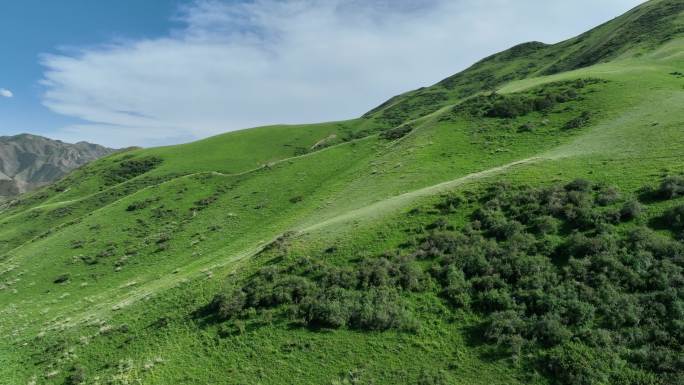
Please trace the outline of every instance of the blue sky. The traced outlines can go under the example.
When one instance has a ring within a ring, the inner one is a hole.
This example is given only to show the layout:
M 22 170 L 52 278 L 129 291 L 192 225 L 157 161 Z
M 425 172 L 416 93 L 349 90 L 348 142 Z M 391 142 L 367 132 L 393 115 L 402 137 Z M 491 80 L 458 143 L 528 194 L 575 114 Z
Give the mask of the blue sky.
M 342 119 L 356 117 L 392 95 L 435 82 L 462 69 L 482 57 L 524 41 L 538 40 L 550 43 L 569 38 L 622 13 L 642 2 L 638 0 L 435 0 L 143 0 L 60 0 L 0 0 L 0 47 L 3 53 L 0 69 L 0 135 L 30 132 L 69 141 L 87 140 L 113 146 L 143 145 L 148 146 L 178 143 L 241 128 L 274 123 L 300 123 Z
M 0 68 L 0 88 L 11 90 L 14 96 L 10 99 L 0 100 L 0 135 L 28 132 L 49 135 L 58 128 L 79 121 L 74 118 L 53 113 L 41 104 L 43 88 L 39 84 L 44 69 L 40 64 L 39 56 L 46 53 L 67 52 L 72 47 L 91 46 L 118 39 L 134 39 L 165 34 L 173 27 L 173 16 L 181 4 L 180 0 L 127 0 L 105 1 L 79 0 L 49 1 L 39 0 L 3 0 L 0 4 L 0 48 L 3 53 Z

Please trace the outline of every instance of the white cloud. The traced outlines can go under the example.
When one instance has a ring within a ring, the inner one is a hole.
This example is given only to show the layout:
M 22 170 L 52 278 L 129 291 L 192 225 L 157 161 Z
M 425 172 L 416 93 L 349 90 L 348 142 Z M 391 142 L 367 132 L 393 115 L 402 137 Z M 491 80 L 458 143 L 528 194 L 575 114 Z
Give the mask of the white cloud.
M 44 104 L 57 113 L 81 119 L 86 123 L 62 129 L 57 135 L 67 140 L 85 139 L 118 146 L 172 143 L 252 126 L 276 123 L 303 123 L 351 118 L 359 115 L 396 94 L 435 82 L 460 70 L 480 58 L 518 43 L 531 40 L 553 42 L 570 37 L 621 13 L 643 1 L 639 0 L 578 0 L 570 2 L 561 0 L 291 0 L 255 0 L 245 3 L 210 1 L 199 1 L 181 10 L 179 17 L 184 26 L 161 38 L 113 43 L 94 48 L 85 48 L 76 54 L 44 55 Z
M 13 92 L 9 90 L 4 88 L 0 88 L 0 97 L 8 98 L 12 98 L 14 96 Z

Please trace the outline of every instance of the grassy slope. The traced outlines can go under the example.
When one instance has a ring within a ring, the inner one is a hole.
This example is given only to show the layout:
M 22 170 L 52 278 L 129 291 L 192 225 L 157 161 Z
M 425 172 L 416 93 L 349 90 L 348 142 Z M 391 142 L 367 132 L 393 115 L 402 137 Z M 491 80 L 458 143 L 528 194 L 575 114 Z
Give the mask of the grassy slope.
M 681 108 L 684 97 L 684 80 L 669 74 L 684 67 L 682 40 L 674 41 L 640 58 L 629 58 L 568 72 L 507 83 L 500 92 L 519 92 L 554 80 L 595 77 L 611 80 L 575 107 L 601 111 L 591 126 L 571 133 L 543 129 L 528 133 L 484 128 L 477 122 L 440 120 L 451 112 L 449 107 L 416 122 L 413 133 L 393 143 L 371 136 L 294 158 L 296 147 L 308 148 L 333 133 L 359 129 L 366 121 L 337 124 L 249 130 L 183 146 L 137 151 L 136 156 L 160 156 L 163 165 L 136 180 L 102 189 L 97 169 L 111 167 L 118 158 L 111 157 L 82 170 L 81 183 L 64 192 L 42 191 L 32 200 L 2 213 L 0 233 L 6 255 L 0 259 L 0 336 L 0 376 L 10 383 L 25 383 L 34 376 L 39 383 L 61 383 L 75 361 L 84 366 L 91 377 L 140 379 L 145 383 L 327 383 L 357 368 L 361 377 L 380 383 L 413 382 L 421 369 L 449 368 L 454 383 L 490 383 L 545 382 L 525 369 L 487 358 L 485 348 L 469 342 L 465 331 L 474 320 L 444 321 L 445 305 L 433 298 L 414 298 L 426 326 L 416 335 L 397 333 L 363 333 L 348 331 L 312 332 L 280 325 L 250 326 L 244 335 L 221 339 L 216 334 L 217 325 L 203 325 L 190 312 L 207 303 L 220 287 L 250 273 L 267 259 L 253 256 L 264 246 L 286 231 L 301 230 L 291 247 L 291 255 L 314 255 L 333 244 L 339 248 L 334 257 L 379 253 L 404 241 L 406 228 L 430 220 L 429 215 L 408 217 L 404 213 L 414 206 L 428 205 L 439 192 L 467 188 L 501 178 L 535 184 L 583 176 L 617 185 L 629 191 L 654 181 L 666 171 L 684 170 Z M 561 110 L 552 116 L 554 127 L 572 115 Z M 127 206 L 150 199 L 149 207 L 129 212 Z M 54 284 L 55 277 L 67 273 L 70 279 L 66 284 Z M 72 207 L 63 215 L 49 214 L 59 207 Z M 169 317 L 165 327 L 150 326 L 163 317 Z M 38 240 L 32 238 L 50 228 L 55 229 Z M 205 209 L 198 202 L 214 196 Z

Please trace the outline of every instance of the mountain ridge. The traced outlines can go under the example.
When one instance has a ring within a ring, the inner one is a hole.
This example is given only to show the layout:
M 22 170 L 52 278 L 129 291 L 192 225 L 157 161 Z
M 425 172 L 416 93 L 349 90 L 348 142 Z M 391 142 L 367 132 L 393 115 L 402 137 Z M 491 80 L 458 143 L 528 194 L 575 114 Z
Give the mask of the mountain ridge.
M 0 197 L 12 197 L 44 186 L 51 183 L 67 174 L 71 171 L 86 164 L 116 151 L 102 146 L 82 141 L 74 144 L 67 143 L 36 135 L 25 133 L 11 136 L 0 136 Z

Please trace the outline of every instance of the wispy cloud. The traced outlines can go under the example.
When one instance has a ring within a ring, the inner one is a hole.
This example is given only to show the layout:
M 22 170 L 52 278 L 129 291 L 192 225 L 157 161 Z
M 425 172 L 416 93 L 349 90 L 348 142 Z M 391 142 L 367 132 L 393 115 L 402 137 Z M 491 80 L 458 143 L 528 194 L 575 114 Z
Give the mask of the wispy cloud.
M 9 90 L 4 88 L 0 88 L 0 97 L 8 98 L 12 98 L 14 96 L 13 92 Z
M 63 129 L 58 135 L 67 140 L 90 140 L 118 146 L 137 144 L 146 145 L 175 142 L 262 124 L 312 122 L 355 117 L 395 94 L 440 80 L 484 56 L 517 43 L 530 40 L 557 41 L 571 36 L 637 5 L 641 0 L 578 0 L 573 2 L 530 0 L 323 0 L 254 0 L 247 2 L 198 1 L 180 10 L 178 17 L 184 26 L 162 38 L 112 43 L 84 49 L 77 54 L 44 55 L 44 104 L 55 112 L 82 119 L 85 123 Z

